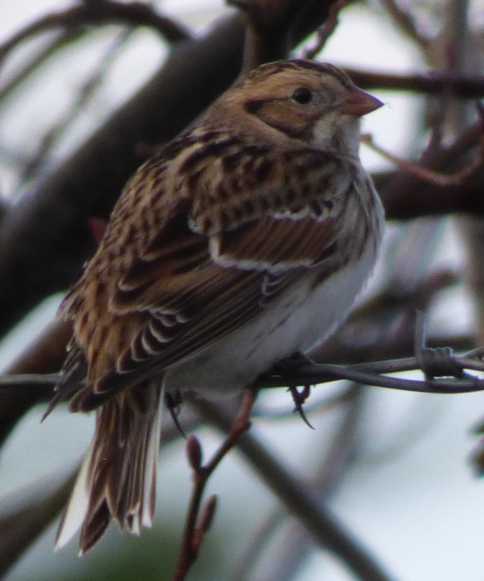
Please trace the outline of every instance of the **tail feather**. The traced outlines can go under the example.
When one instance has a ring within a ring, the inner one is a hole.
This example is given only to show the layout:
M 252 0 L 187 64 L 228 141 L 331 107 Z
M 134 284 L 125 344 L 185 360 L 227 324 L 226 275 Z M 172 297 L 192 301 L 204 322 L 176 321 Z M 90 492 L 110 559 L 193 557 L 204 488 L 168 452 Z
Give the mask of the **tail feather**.
M 61 521 L 56 541 L 56 548 L 64 547 L 81 527 L 80 546 L 81 553 L 88 551 L 104 533 L 112 518 L 116 520 L 122 529 L 133 534 L 139 534 L 141 527 L 151 527 L 155 508 L 156 488 L 156 473 L 161 427 L 161 414 L 163 402 L 162 387 L 151 381 L 122 392 L 106 403 L 97 411 L 96 432 L 80 471 L 65 513 Z

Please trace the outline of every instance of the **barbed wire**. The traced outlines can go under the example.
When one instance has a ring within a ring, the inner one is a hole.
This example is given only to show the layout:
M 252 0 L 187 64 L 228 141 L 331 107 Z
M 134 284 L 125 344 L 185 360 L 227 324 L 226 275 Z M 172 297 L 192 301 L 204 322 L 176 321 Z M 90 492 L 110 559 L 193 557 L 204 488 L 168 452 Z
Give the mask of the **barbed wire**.
M 318 364 L 304 358 L 289 359 L 278 365 L 268 373 L 261 376 L 255 381 L 255 387 L 261 388 L 294 387 L 322 384 L 339 380 L 349 380 L 372 386 L 423 393 L 446 394 L 468 393 L 484 390 L 484 378 L 468 372 L 484 372 L 484 348 L 478 348 L 457 356 L 450 347 L 426 348 L 426 337 L 425 318 L 422 312 L 417 312 L 417 317 L 414 348 L 415 356 L 412 357 L 347 365 L 327 364 Z M 0 394 L 17 393 L 21 390 L 44 389 L 47 395 L 52 392 L 60 377 L 58 373 L 48 374 L 17 374 L 0 376 Z M 421 371 L 425 379 L 397 377 L 388 374 L 402 373 L 410 371 Z

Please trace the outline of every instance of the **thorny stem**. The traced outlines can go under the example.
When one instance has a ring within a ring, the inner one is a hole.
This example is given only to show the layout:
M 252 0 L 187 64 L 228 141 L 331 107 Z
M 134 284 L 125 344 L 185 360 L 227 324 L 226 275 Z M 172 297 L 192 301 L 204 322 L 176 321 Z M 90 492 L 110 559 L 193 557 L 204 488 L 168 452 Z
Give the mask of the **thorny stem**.
M 226 438 L 207 464 L 194 470 L 194 486 L 186 519 L 181 550 L 172 581 L 183 581 L 192 565 L 197 558 L 204 531 L 197 527 L 201 506 L 202 497 L 208 480 L 226 454 L 231 450 L 238 441 L 241 435 L 249 429 L 250 425 L 249 416 L 256 399 L 258 390 L 250 388 L 245 390 L 241 407 L 235 420 Z M 209 502 L 214 506 L 213 497 Z

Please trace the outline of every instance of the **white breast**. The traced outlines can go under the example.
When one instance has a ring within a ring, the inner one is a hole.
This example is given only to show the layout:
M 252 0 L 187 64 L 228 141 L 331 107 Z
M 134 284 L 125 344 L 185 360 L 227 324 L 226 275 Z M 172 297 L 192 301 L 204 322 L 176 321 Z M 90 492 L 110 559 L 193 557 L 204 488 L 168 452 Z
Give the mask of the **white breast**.
M 315 289 L 311 287 L 316 274 L 310 271 L 299 283 L 281 295 L 267 311 L 192 359 L 167 370 L 164 377 L 167 391 L 200 391 L 205 398 L 211 394 L 232 393 L 246 387 L 258 376 L 280 360 L 298 351 L 306 351 L 329 336 L 346 317 L 350 309 L 373 269 L 376 260 L 375 241 L 370 240 L 358 261 L 351 262 Z

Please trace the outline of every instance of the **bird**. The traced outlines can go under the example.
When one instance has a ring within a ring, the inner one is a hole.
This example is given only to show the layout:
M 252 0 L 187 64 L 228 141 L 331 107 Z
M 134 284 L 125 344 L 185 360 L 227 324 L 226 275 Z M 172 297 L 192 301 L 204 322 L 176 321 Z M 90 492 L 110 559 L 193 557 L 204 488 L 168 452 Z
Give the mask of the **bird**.
M 360 118 L 382 106 L 382 101 L 356 87 L 345 72 L 330 64 L 295 59 L 268 63 L 254 69 L 216 100 L 193 126 L 161 148 L 139 168 L 123 189 L 95 254 L 61 304 L 60 315 L 73 322 L 73 335 L 48 414 L 60 401 L 69 401 L 70 412 L 96 412 L 95 432 L 59 527 L 55 547 L 64 547 L 80 529 L 80 554 L 92 549 L 113 518 L 123 530 L 137 535 L 153 521 L 162 411 L 167 398 L 187 394 L 216 400 L 242 391 L 276 363 L 296 353 L 304 353 L 330 335 L 342 323 L 373 270 L 383 241 L 384 215 L 381 201 L 359 158 Z

